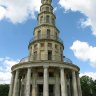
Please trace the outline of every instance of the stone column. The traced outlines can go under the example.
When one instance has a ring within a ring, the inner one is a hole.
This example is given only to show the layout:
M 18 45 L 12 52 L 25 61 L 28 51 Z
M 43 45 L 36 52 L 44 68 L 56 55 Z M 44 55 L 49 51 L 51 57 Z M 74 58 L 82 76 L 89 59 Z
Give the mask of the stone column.
M 26 95 L 24 96 L 30 96 L 30 85 L 31 73 L 31 68 L 28 68 L 26 81 L 26 86 L 25 89 L 26 87 L 25 92 Z
M 80 83 L 79 73 L 77 73 L 77 80 L 78 92 L 78 96 L 82 96 L 81 84 Z
M 68 95 L 69 94 L 68 96 L 71 96 L 71 91 L 70 80 L 71 82 L 70 78 L 68 78 L 69 88 L 68 93 L 69 91 Z
M 61 76 L 60 74 L 61 77 L 61 96 L 67 96 L 66 87 L 65 81 L 64 68 L 61 68 L 60 71 Z
M 44 66 L 44 78 L 43 91 L 43 96 L 49 96 L 49 88 L 48 85 L 49 87 L 48 80 L 48 67 L 46 66 Z
M 25 85 L 24 79 L 25 79 L 24 75 L 23 74 L 21 81 L 21 85 L 20 96 L 24 96 L 24 92 L 25 90 L 24 91 L 25 87 L 24 85 Z
M 18 96 L 20 96 L 21 86 L 21 78 L 19 78 L 18 81 Z
M 32 81 L 32 96 L 37 96 L 37 92 L 36 89 L 37 91 L 37 86 L 36 82 L 37 74 L 35 70 L 33 70 L 33 74 Z
M 7 96 L 12 96 L 13 92 L 14 79 L 14 77 L 15 77 L 13 73 L 12 73 L 10 86 L 9 95 Z
M 56 77 L 55 86 L 55 96 L 60 96 L 60 81 L 59 77 L 59 73 L 56 69 L 55 74 L 55 79 Z
M 21 80 L 21 85 L 20 96 L 22 96 L 23 92 L 24 92 L 23 89 L 24 85 L 23 87 L 23 76 Z
M 19 74 L 19 70 L 16 70 L 15 79 L 14 83 L 13 96 L 18 96 L 18 82 Z
M 75 71 L 72 71 L 72 78 L 73 90 L 73 96 L 78 96 L 77 87 L 76 76 Z

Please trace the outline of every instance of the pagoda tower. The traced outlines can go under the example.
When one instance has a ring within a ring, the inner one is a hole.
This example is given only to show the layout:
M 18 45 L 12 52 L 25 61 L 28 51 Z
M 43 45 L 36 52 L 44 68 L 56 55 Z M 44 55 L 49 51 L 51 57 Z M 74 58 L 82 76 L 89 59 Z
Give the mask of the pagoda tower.
M 82 96 L 81 88 L 80 84 L 79 71 L 80 71 L 79 67 L 73 64 L 72 61 L 65 57 L 63 53 L 64 47 L 62 40 L 59 37 L 59 31 L 55 24 L 55 20 L 56 18 L 54 14 L 53 13 L 53 8 L 51 4 L 52 2 L 52 0 L 41 0 L 42 5 L 40 7 L 40 13 L 39 13 L 37 18 L 38 22 L 37 26 L 34 28 L 33 37 L 30 41 L 28 47 L 29 53 L 28 57 L 21 59 L 21 61 L 17 64 L 13 66 L 12 65 L 11 71 L 12 69 L 12 75 L 9 93 L 9 96 Z

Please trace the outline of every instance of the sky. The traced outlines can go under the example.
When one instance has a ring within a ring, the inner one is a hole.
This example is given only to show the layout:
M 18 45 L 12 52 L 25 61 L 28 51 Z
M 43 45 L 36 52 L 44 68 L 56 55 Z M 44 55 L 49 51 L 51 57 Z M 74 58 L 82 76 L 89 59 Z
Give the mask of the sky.
M 96 78 L 96 14 L 96 0 L 54 0 L 52 1 L 52 5 L 54 8 L 54 13 L 56 16 L 56 24 L 57 28 L 60 30 L 60 37 L 63 41 L 64 43 L 64 56 L 71 59 L 74 64 L 80 67 L 80 76 L 87 75 L 91 77 L 95 80 Z M 11 73 L 11 67 L 15 64 L 16 64 L 23 58 L 28 56 L 28 45 L 30 40 L 33 36 L 33 33 L 34 29 L 37 25 L 37 16 L 39 12 L 39 9 L 41 4 L 41 0 L 19 0 L 19 3 L 18 0 L 0 0 L 0 84 L 10 83 Z

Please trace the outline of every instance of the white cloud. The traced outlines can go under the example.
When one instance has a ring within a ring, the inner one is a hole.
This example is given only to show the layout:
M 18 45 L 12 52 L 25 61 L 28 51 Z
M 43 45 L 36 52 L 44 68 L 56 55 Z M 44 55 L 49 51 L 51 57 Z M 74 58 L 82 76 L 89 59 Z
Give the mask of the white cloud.
M 95 73 L 93 72 L 83 72 L 85 73 L 80 73 L 80 77 L 84 76 L 85 75 L 90 77 L 94 80 L 96 80 L 96 71 Z
M 33 18 L 35 18 L 35 12 L 39 11 L 40 6 L 41 4 L 41 0 L 35 1 L 37 0 L 26 0 L 28 1 L 24 0 L 19 0 L 19 3 L 18 0 L 0 0 L 0 20 L 4 19 L 5 18 L 9 20 L 14 23 L 20 23 L 24 21 L 30 16 Z
M 71 10 L 72 11 L 76 12 L 77 11 L 85 15 L 87 18 L 85 21 L 84 19 L 82 23 L 81 21 L 81 25 L 84 25 L 84 27 L 89 27 L 89 25 L 92 31 L 92 34 L 95 35 L 96 35 L 96 16 L 95 15 L 96 11 L 95 6 L 96 8 L 96 0 L 59 0 L 59 3 L 61 6 L 62 7 L 67 11 Z
M 4 57 L 6 58 L 0 58 L 0 84 L 5 84 L 6 82 L 6 84 L 10 83 L 11 73 L 11 68 L 13 65 L 18 63 L 20 61 L 18 60 L 14 60 L 8 57 Z
M 2 20 L 5 16 L 6 10 L 2 7 L 0 5 L 0 20 Z
M 0 73 L 0 84 L 10 84 L 11 72 L 5 72 L 7 73 L 1 72 Z
M 91 66 L 96 67 L 96 47 L 90 46 L 87 42 L 83 42 L 76 40 L 78 41 L 74 41 L 72 46 L 70 48 L 73 52 L 75 56 L 79 59 L 83 60 L 84 61 L 89 61 Z

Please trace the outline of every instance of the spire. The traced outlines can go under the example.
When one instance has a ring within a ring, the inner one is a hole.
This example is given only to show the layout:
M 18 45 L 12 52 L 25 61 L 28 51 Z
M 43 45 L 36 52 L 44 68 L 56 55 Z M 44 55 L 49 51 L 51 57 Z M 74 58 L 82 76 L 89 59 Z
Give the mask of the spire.
M 47 24 L 51 25 L 55 25 L 55 18 L 56 18 L 54 14 L 53 13 L 53 7 L 51 5 L 52 0 L 42 0 L 42 2 L 41 0 L 42 4 L 40 8 L 40 13 L 38 15 L 38 25 Z

